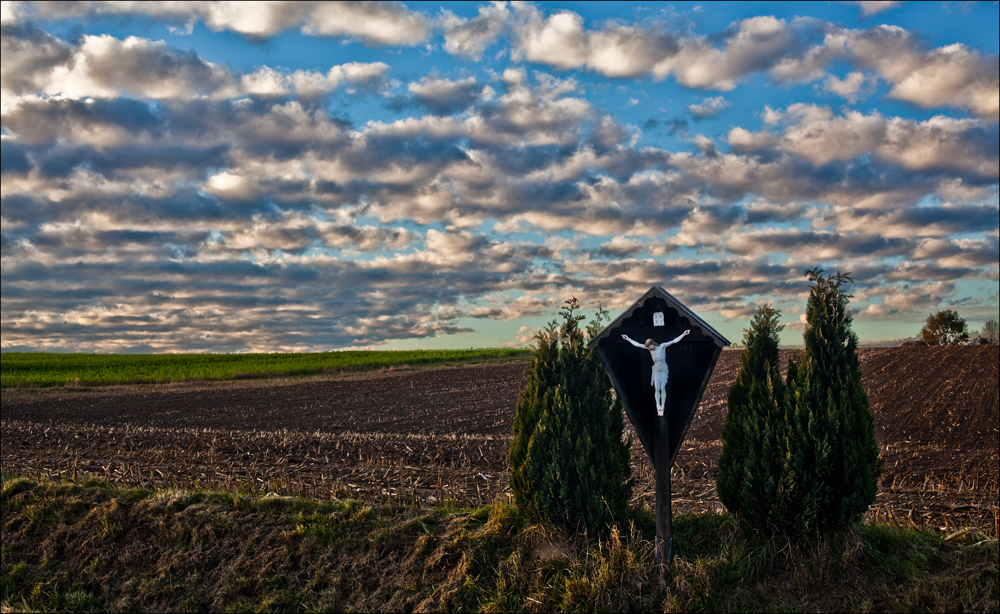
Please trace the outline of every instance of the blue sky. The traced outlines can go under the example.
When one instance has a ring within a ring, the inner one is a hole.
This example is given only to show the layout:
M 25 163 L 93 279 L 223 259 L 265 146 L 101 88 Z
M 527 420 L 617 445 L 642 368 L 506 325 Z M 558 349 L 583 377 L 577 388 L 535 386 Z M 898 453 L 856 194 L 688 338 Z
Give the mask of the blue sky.
M 976 328 L 1000 311 L 998 183 L 1000 167 L 997 3 L 425 3 L 2 3 L 2 324 L 2 349 L 99 352 L 266 351 L 524 345 L 572 294 L 591 312 L 599 303 L 616 315 L 653 284 L 664 287 L 736 343 L 757 305 L 771 301 L 783 314 L 785 344 L 800 343 L 808 286 L 802 272 L 813 267 L 853 272 L 855 329 L 865 344 L 915 336 L 928 313 L 954 308 Z

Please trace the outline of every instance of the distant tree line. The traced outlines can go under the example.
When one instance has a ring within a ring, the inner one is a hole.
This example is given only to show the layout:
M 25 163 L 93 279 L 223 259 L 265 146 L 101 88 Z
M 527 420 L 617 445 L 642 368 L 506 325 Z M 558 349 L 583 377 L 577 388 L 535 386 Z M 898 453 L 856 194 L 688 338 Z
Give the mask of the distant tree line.
M 984 325 L 982 330 L 971 335 L 967 323 L 955 310 L 943 310 L 929 316 L 920 332 L 920 340 L 929 345 L 957 345 L 961 344 L 996 345 L 1000 342 L 1000 327 L 995 319 L 988 320 Z

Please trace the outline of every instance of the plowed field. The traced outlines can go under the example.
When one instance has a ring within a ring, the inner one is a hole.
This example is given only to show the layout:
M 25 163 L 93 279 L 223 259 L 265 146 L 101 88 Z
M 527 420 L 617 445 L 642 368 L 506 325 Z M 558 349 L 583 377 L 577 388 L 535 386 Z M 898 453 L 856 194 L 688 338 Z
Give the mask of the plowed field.
M 400 370 L 340 377 L 93 389 L 9 390 L 2 392 L 0 455 L 4 473 L 83 478 L 97 476 L 130 484 L 224 487 L 259 493 L 435 502 L 445 497 L 473 503 L 508 493 L 506 452 L 516 399 L 526 379 L 526 362 L 513 362 L 451 368 Z M 1000 468 L 1000 390 L 1000 351 L 995 347 L 861 349 L 862 368 L 886 464 L 880 495 L 872 514 L 916 525 L 946 528 L 972 526 L 996 534 Z M 714 488 L 727 389 L 739 369 L 739 351 L 728 350 L 723 353 L 674 468 L 674 507 L 678 512 L 720 508 Z M 652 505 L 652 470 L 637 441 L 632 453 L 638 484 L 636 500 Z

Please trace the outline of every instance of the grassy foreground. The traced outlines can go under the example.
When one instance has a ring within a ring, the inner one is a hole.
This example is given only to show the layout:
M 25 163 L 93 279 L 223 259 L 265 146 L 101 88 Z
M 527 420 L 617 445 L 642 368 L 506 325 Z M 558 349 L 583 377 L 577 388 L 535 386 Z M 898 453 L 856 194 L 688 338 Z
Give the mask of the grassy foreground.
M 531 353 L 529 349 L 487 348 L 462 350 L 354 351 L 315 353 L 217 354 L 76 354 L 11 352 L 0 355 L 0 388 L 159 383 L 193 380 L 214 380 L 259 377 L 305 375 L 345 370 L 363 370 L 394 366 L 525 358 Z
M 286 498 L 254 498 L 231 493 L 121 489 L 96 481 L 79 485 L 4 477 L 0 499 L 3 536 L 0 605 L 3 611 L 272 611 L 389 610 L 547 611 L 722 610 L 797 611 L 998 611 L 998 541 L 953 542 L 900 527 L 868 524 L 812 544 L 794 545 L 743 535 L 726 515 L 706 514 L 679 517 L 674 522 L 678 559 L 664 579 L 652 569 L 652 518 L 639 512 L 623 531 L 601 539 L 569 537 L 530 523 L 504 502 L 476 509 L 373 506 L 357 501 L 323 503 Z

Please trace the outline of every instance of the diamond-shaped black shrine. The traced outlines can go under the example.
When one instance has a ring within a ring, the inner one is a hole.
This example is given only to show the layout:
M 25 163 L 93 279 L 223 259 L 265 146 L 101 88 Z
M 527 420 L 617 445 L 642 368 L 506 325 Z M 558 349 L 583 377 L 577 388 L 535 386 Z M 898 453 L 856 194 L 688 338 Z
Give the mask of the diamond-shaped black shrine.
M 670 456 L 667 467 L 672 465 L 721 352 L 730 342 L 661 287 L 655 285 L 591 341 L 588 346 L 597 352 L 649 457 L 655 464 L 654 419 L 656 415 L 655 392 L 651 382 L 653 362 L 649 351 L 632 345 L 622 337 L 623 333 L 641 344 L 651 338 L 658 343 L 670 341 L 688 329 L 691 333 L 678 343 L 666 348 L 666 360 L 669 370 L 666 392 L 666 410 Z M 663 313 L 663 326 L 654 326 L 654 313 Z

